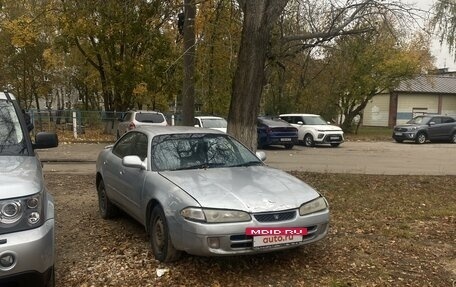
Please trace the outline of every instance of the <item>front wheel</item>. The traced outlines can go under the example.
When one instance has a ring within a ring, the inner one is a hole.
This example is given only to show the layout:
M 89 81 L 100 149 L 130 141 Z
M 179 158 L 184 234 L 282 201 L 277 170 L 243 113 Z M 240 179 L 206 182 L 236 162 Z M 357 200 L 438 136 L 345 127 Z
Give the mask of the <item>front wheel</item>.
M 307 147 L 313 147 L 315 144 L 313 137 L 311 134 L 306 134 L 303 141 L 304 141 L 304 145 Z
M 181 251 L 175 249 L 171 241 L 168 227 L 165 215 L 163 210 L 160 206 L 156 206 L 153 210 L 151 216 L 149 224 L 149 238 L 152 250 L 155 257 L 158 261 L 163 262 L 170 262 L 178 260 L 181 255 Z
M 339 143 L 331 143 L 330 145 L 333 147 L 337 147 L 341 144 Z
M 394 140 L 398 143 L 402 143 L 404 141 L 401 139 L 396 139 Z
M 421 132 L 419 133 L 418 133 L 416 137 L 415 142 L 419 144 L 424 144 L 426 142 L 427 138 L 425 133 Z

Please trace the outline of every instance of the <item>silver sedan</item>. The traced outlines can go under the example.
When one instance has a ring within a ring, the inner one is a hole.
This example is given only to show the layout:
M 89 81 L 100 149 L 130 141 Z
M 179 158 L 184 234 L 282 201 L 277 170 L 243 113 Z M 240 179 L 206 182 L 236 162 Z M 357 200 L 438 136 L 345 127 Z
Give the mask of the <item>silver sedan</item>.
M 156 259 L 165 262 L 177 260 L 182 252 L 202 256 L 248 254 L 286 249 L 317 241 L 325 237 L 328 231 L 329 219 L 328 203 L 324 197 L 305 183 L 285 172 L 264 165 L 265 156 L 263 152 L 253 153 L 234 138 L 218 131 L 191 127 L 139 127 L 121 137 L 114 145 L 106 147 L 98 156 L 96 180 L 100 213 L 103 218 L 112 218 L 121 209 L 140 222 L 149 234 L 151 247 Z

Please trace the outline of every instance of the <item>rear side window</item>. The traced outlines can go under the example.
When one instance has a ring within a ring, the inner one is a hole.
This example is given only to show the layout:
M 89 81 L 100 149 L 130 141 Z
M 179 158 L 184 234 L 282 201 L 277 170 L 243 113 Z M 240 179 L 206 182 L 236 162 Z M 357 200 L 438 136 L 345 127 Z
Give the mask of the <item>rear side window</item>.
M 156 113 L 137 113 L 135 117 L 136 121 L 140 122 L 149 123 L 163 123 L 165 120 L 164 116 L 162 114 Z

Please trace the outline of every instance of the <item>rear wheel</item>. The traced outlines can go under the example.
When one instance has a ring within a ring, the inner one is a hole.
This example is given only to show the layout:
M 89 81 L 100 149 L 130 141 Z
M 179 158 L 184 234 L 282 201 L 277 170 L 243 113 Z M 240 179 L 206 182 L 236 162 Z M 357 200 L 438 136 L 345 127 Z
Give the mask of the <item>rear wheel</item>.
M 49 279 L 45 286 L 48 287 L 55 287 L 55 270 L 54 266 L 52 267 L 51 268 Z
M 421 132 L 419 133 L 418 133 L 416 137 L 415 142 L 419 144 L 424 144 L 426 142 L 427 138 L 425 133 Z
M 304 145 L 307 147 L 313 147 L 315 144 L 313 137 L 311 134 L 306 134 L 304 137 L 303 142 L 304 140 Z
M 450 143 L 456 143 L 456 132 L 454 132 L 451 137 L 450 141 L 452 142 Z
M 108 198 L 103 180 L 101 180 L 97 188 L 98 197 L 99 205 L 99 210 L 100 214 L 103 219 L 107 219 L 115 217 L 118 213 L 118 209 Z
M 154 255 L 156 259 L 162 262 L 170 262 L 178 260 L 181 255 L 181 251 L 175 249 L 171 241 L 168 227 L 165 215 L 162 208 L 160 206 L 156 206 L 153 210 L 151 216 L 149 224 L 149 237 L 152 250 Z

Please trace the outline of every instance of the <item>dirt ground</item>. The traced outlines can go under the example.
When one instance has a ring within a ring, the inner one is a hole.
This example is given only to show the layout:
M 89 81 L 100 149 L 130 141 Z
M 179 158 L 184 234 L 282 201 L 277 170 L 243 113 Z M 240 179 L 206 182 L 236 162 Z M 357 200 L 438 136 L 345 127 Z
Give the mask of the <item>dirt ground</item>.
M 163 264 L 155 260 L 149 249 L 148 240 L 144 228 L 126 215 L 110 221 L 101 219 L 98 213 L 94 181 L 94 176 L 46 173 L 45 177 L 49 190 L 55 197 L 56 219 L 57 286 L 227 286 L 429 286 L 456 286 L 456 179 L 451 177 L 348 175 L 308 173 L 295 173 L 324 194 L 329 200 L 331 208 L 331 229 L 327 238 L 315 244 L 287 251 L 253 256 L 209 258 L 186 255 L 179 261 L 171 264 Z

